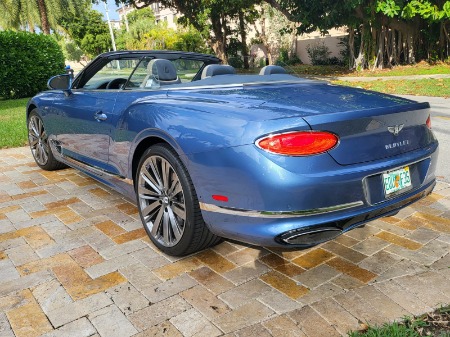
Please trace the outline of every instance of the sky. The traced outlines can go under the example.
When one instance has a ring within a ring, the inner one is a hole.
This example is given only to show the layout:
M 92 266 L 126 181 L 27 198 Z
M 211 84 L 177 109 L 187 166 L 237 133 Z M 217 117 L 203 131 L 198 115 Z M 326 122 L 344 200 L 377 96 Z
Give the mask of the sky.
M 118 8 L 115 3 L 115 0 L 107 0 L 107 4 L 109 12 L 109 16 L 111 20 L 118 20 L 119 18 L 119 16 L 117 12 L 116 11 Z M 92 8 L 99 11 L 99 12 L 103 13 L 104 17 L 105 21 L 106 20 L 105 3 L 102 1 L 100 1 L 98 5 L 93 5 Z

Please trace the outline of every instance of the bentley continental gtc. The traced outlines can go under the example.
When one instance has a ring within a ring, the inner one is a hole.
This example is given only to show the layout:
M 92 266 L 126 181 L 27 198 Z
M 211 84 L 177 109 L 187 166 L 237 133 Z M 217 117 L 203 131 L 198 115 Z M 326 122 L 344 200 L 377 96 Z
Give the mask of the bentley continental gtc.
M 55 170 L 67 166 L 75 168 L 114 189 L 136 202 L 143 225 L 153 243 L 166 254 L 181 256 L 206 248 L 226 238 L 257 245 L 296 248 L 308 247 L 334 238 L 373 219 L 391 215 L 431 193 L 436 181 L 435 173 L 438 149 L 438 143 L 431 129 L 429 104 L 360 89 L 331 85 L 325 82 L 301 78 L 288 74 L 283 67 L 265 66 L 258 74 L 242 75 L 213 56 L 195 53 L 160 51 L 121 51 L 101 54 L 73 78 L 68 74 L 55 76 L 48 81 L 49 90 L 38 94 L 29 101 L 26 112 L 30 148 L 36 162 L 43 170 Z

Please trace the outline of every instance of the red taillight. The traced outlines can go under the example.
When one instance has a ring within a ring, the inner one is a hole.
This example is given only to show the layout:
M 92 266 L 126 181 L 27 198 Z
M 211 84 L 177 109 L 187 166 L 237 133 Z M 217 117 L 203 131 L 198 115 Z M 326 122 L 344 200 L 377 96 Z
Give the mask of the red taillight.
M 212 195 L 212 198 L 217 201 L 226 202 L 228 202 L 228 198 L 227 196 L 219 195 Z
M 298 156 L 305 156 L 319 154 L 327 151 L 336 146 L 339 140 L 337 136 L 329 132 L 317 131 L 299 131 L 297 132 L 292 132 L 269 136 L 261 139 L 256 142 L 257 146 L 266 151 L 276 154 Z
M 432 128 L 431 123 L 431 116 L 429 115 L 426 121 L 426 124 L 429 129 L 431 129 Z

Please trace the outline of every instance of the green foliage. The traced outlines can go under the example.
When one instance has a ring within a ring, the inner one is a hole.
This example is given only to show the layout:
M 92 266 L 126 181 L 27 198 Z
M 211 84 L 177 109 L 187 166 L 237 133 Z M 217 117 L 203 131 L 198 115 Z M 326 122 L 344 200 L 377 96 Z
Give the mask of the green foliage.
M 26 106 L 28 98 L 23 99 L 7 100 L 0 100 L 0 149 L 3 148 L 17 147 L 26 145 L 27 141 L 27 131 L 25 113 Z
M 370 327 L 365 333 L 355 332 L 349 333 L 349 337 L 390 337 L 394 336 L 403 337 L 420 337 L 420 334 L 412 329 L 398 323 L 394 323 L 392 324 L 386 324 L 381 327 Z
M 46 83 L 50 77 L 64 72 L 64 57 L 60 47 L 54 39 L 50 36 L 25 32 L 4 31 L 0 33 L 0 97 L 7 98 L 19 98 L 32 96 L 38 92 L 46 89 Z
M 109 50 L 112 48 L 111 39 L 107 23 L 103 21 L 103 16 L 99 11 L 88 9 L 78 16 L 75 16 L 68 13 L 61 24 L 78 47 L 89 57 L 94 57 L 101 53 Z
M 330 64 L 330 58 L 331 52 L 327 46 L 322 42 L 323 43 L 308 44 L 307 47 L 307 52 L 312 64 L 315 65 L 326 65 Z

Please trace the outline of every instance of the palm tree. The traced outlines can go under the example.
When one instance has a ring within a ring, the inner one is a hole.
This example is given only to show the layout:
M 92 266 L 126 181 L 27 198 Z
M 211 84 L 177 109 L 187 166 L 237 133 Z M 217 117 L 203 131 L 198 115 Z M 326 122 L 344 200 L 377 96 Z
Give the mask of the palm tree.
M 50 34 L 51 29 L 55 30 L 60 29 L 59 22 L 64 16 L 68 12 L 76 15 L 86 8 L 90 8 L 90 0 L 79 0 L 2 0 L 0 3 L 0 11 L 5 14 L 0 17 L 0 25 L 6 29 L 28 29 L 33 32 L 37 25 L 44 34 Z

